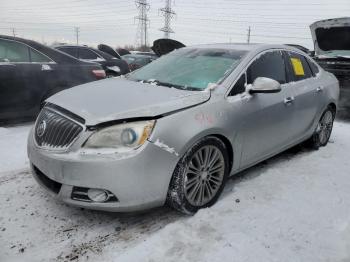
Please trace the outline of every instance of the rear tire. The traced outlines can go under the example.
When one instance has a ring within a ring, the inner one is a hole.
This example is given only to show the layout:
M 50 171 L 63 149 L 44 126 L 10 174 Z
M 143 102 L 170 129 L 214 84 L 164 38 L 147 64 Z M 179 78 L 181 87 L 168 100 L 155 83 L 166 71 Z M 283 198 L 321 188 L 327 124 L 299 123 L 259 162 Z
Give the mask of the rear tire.
M 332 107 L 329 106 L 324 112 L 321 117 L 315 131 L 311 138 L 307 141 L 307 145 L 312 148 L 318 150 L 320 146 L 321 147 L 326 146 L 328 142 L 331 135 L 334 121 L 335 117 L 335 112 Z
M 215 137 L 207 137 L 197 142 L 182 158 L 181 158 L 176 167 L 168 189 L 167 200 L 167 204 L 171 207 L 185 214 L 193 214 L 200 209 L 212 206 L 218 199 L 225 185 L 229 171 L 229 157 L 224 143 L 219 139 Z

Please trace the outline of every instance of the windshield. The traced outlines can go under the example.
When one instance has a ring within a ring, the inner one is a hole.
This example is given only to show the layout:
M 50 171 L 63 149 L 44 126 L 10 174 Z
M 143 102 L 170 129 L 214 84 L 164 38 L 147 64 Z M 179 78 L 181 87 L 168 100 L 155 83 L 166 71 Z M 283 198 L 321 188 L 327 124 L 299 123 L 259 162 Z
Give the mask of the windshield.
M 246 51 L 208 48 L 209 49 L 199 48 L 182 48 L 165 55 L 151 63 L 129 75 L 129 79 L 136 81 L 156 82 L 161 85 L 166 84 L 167 86 L 182 87 L 183 89 L 200 90 L 206 89 L 209 83 L 217 83 L 229 74 L 239 63 Z

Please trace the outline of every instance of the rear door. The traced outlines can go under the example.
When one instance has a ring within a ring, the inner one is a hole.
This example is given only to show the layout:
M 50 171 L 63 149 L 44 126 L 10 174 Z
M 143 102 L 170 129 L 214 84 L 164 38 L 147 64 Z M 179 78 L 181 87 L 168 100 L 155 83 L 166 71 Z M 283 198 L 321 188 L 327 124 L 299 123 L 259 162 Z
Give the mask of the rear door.
M 34 91 L 37 93 L 36 100 L 36 105 L 39 110 L 40 103 L 49 96 L 58 91 L 57 89 L 63 89 L 66 85 L 67 80 L 67 76 L 63 77 L 61 73 L 61 66 L 54 61 L 46 55 L 32 48 L 28 48 L 30 49 L 30 59 L 33 67 L 36 67 L 40 70 L 36 70 L 37 76 L 37 90 Z
M 282 90 L 278 93 L 246 95 L 241 97 L 242 103 L 243 125 L 240 130 L 240 134 L 243 139 L 242 147 L 241 168 L 248 166 L 280 151 L 288 146 L 291 142 L 290 131 L 295 112 L 293 101 L 293 93 L 287 81 L 286 69 L 282 51 L 277 50 L 265 52 L 257 57 L 247 69 L 247 83 L 252 84 L 257 77 L 266 77 L 271 78 L 279 82 Z
M 317 76 L 313 74 L 305 56 L 295 52 L 289 52 L 288 50 L 285 57 L 289 76 L 293 82 L 292 86 L 295 99 L 295 117 L 293 121 L 293 133 L 294 131 L 293 139 L 298 140 L 302 139 L 309 133 L 310 129 L 313 125 L 316 116 L 318 112 L 319 106 L 322 101 L 322 88 L 317 80 Z
M 29 47 L 22 43 L 15 41 L 4 39 L 0 39 L 0 90 L 1 94 L 0 99 L 0 110 L 2 114 L 8 114 L 12 115 L 15 113 L 20 115 L 18 116 L 26 116 L 31 114 L 34 109 L 37 94 L 35 91 L 39 82 L 37 76 L 40 71 L 40 67 L 33 65 L 30 61 Z

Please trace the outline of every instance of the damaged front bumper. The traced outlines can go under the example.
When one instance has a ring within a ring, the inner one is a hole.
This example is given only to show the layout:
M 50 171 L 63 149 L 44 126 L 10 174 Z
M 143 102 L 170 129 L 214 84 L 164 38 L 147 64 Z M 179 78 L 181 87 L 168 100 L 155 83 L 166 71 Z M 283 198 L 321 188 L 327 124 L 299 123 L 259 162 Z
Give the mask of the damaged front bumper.
M 163 205 L 165 202 L 168 188 L 173 171 L 179 159 L 177 155 L 162 147 L 155 143 L 147 141 L 139 150 L 133 154 L 125 155 L 108 155 L 98 154 L 92 155 L 79 153 L 79 151 L 58 153 L 50 151 L 37 147 L 35 143 L 32 130 L 29 136 L 28 143 L 28 156 L 30 160 L 34 177 L 50 194 L 68 204 L 81 207 L 106 211 L 125 212 L 141 210 Z M 88 189 L 100 189 L 111 194 L 107 201 L 101 202 L 97 202 L 91 201 L 87 196 Z

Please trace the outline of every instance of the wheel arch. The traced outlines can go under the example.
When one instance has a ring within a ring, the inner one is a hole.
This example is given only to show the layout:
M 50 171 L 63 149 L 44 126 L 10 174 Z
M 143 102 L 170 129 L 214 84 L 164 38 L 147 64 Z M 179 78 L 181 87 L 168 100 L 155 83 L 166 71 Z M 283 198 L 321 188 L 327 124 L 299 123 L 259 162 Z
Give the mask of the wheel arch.
M 335 103 L 333 102 L 332 102 L 328 104 L 328 108 L 329 106 L 334 112 L 335 114 L 337 110 L 337 107 Z
M 229 174 L 231 173 L 233 165 L 234 159 L 234 153 L 232 144 L 229 139 L 225 136 L 221 134 L 212 134 L 207 136 L 207 137 L 211 137 L 209 136 L 215 137 L 222 141 L 224 143 L 227 150 L 227 152 L 229 156 Z

